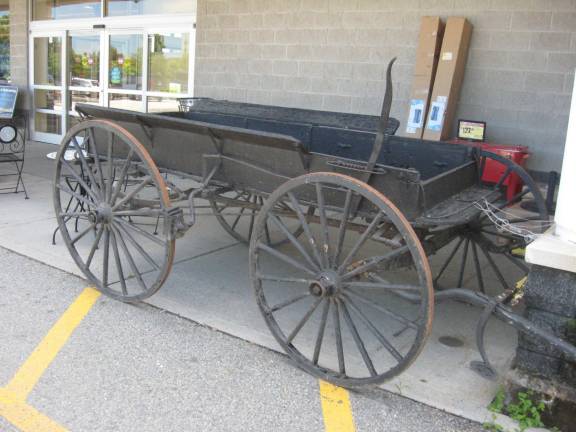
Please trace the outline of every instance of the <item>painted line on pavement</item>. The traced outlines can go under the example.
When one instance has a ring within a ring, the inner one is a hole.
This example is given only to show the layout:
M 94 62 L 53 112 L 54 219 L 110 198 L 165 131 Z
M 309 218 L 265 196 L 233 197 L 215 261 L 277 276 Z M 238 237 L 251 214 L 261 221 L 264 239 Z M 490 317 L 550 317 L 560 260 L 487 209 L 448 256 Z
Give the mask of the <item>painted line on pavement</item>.
M 340 387 L 335 386 L 324 381 L 319 380 L 320 392 L 320 396 L 324 421 L 326 432 L 353 432 L 356 430 L 352 413 L 350 400 L 348 391 Z
M 101 294 L 93 288 L 86 288 L 58 320 L 20 368 L 6 387 L 0 389 L 0 416 L 4 418 L 24 432 L 62 432 L 67 430 L 26 403 L 29 394 L 78 326 L 94 305 Z

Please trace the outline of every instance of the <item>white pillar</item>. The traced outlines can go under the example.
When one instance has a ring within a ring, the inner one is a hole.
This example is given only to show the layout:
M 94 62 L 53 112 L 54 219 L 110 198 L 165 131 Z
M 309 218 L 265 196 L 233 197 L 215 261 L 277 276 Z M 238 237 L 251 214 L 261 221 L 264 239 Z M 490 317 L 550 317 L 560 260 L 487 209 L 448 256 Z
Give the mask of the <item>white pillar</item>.
M 555 217 L 555 227 L 529 245 L 526 250 L 526 261 L 530 263 L 543 266 L 576 273 L 576 81 L 575 83 L 571 105 L 570 116 L 565 146 L 563 164 Z
M 572 98 L 570 116 L 565 147 L 562 171 L 555 217 L 556 226 L 555 233 L 560 237 L 568 241 L 576 243 L 576 80 L 575 80 Z

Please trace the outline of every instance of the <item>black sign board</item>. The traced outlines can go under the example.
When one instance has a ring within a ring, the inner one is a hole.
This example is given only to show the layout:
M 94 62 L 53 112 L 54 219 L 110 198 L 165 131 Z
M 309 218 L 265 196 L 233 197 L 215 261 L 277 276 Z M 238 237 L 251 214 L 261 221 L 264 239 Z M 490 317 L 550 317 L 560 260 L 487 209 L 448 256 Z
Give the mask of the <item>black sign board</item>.
M 18 87 L 12 86 L 0 85 L 0 118 L 12 118 L 13 116 L 18 94 Z

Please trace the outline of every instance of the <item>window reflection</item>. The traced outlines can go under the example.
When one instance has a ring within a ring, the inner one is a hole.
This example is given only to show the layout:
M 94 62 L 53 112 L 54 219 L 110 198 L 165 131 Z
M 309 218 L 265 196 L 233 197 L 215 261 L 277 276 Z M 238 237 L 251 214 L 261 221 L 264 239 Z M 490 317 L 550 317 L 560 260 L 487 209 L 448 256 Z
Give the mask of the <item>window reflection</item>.
M 9 0 L 0 0 L 0 81 L 10 81 L 11 74 L 10 73 L 10 23 Z
M 109 107 L 112 108 L 128 110 L 133 111 L 143 111 L 142 102 L 142 98 L 140 95 L 118 94 L 109 94 Z
M 60 111 L 62 110 L 62 103 L 61 92 L 56 90 L 40 90 L 36 89 L 34 92 L 34 104 L 37 109 L 46 109 Z
M 34 39 L 34 84 L 41 85 L 51 85 L 60 86 L 62 83 L 61 64 L 62 46 L 61 38 L 57 37 L 39 37 Z
M 62 132 L 62 116 L 59 114 L 51 114 L 36 112 L 34 116 L 35 128 L 35 132 L 40 132 L 60 135 Z
M 111 35 L 110 40 L 109 82 L 109 88 L 137 90 L 142 90 L 142 68 L 143 40 L 141 35 Z
M 177 112 L 179 109 L 179 104 L 178 100 L 173 98 L 159 97 L 148 97 L 148 105 L 147 103 L 148 112 L 152 113 L 171 112 Z
M 98 87 L 100 82 L 100 39 L 99 35 L 87 35 L 83 36 L 69 36 L 69 86 L 90 88 Z
M 33 0 L 33 20 L 49 20 L 64 19 L 101 17 L 101 0 Z
M 110 16 L 133 15 L 154 14 L 170 14 L 195 13 L 195 1 L 191 0 L 172 0 L 168 1 L 152 0 L 107 0 L 107 15 Z
M 149 35 L 149 80 L 148 89 L 152 91 L 176 93 L 186 93 L 188 89 L 189 53 L 189 34 L 185 33 L 158 33 Z

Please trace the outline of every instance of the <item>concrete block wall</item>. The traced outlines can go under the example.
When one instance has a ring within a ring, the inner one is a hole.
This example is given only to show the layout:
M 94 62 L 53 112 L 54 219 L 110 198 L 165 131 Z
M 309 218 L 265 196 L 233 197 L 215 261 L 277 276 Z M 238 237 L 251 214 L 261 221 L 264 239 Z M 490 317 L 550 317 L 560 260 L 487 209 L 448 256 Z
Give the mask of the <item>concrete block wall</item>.
M 529 145 L 535 152 L 529 167 L 537 171 L 560 170 L 576 61 L 576 0 L 198 0 L 197 46 L 195 95 L 258 103 L 372 114 L 379 113 L 383 97 L 385 66 L 392 57 L 399 57 L 394 72 L 395 98 L 392 113 L 404 123 L 413 71 L 420 19 L 422 15 L 467 16 L 474 25 L 471 48 L 457 115 L 462 118 L 488 121 L 488 139 L 502 143 Z
M 10 0 L 10 62 L 12 83 L 20 88 L 20 93 L 18 102 L 19 108 L 28 109 L 30 104 L 28 89 L 28 1 L 20 0 Z

